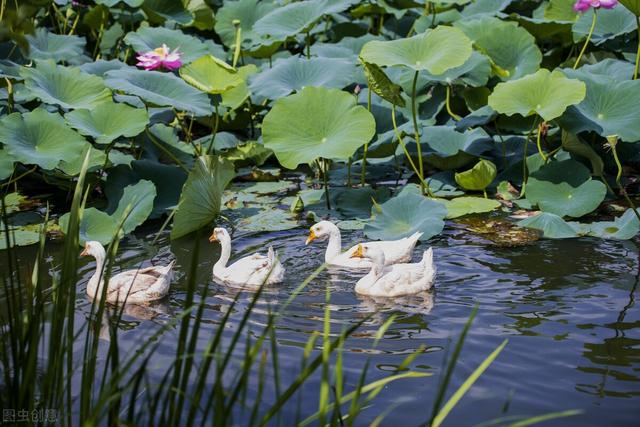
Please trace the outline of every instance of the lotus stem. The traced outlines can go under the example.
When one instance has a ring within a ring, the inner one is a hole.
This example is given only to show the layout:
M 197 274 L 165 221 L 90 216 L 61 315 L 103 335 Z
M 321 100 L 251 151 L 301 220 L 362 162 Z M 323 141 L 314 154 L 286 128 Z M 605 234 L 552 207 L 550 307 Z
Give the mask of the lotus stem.
M 318 161 L 318 165 L 323 176 L 323 180 L 325 193 L 326 205 L 328 210 L 331 210 L 331 206 L 330 199 L 328 182 L 329 164 L 329 159 L 325 159 L 322 161 Z
M 453 112 L 451 109 L 450 104 L 450 96 L 451 88 L 448 84 L 446 87 L 446 104 L 445 102 L 447 112 L 454 120 L 459 121 L 461 120 L 461 117 Z
M 368 150 L 368 142 L 369 141 L 365 142 L 362 162 L 361 177 L 361 185 L 365 186 L 366 170 L 366 162 Z M 367 89 L 367 110 L 371 113 L 372 97 L 371 93 L 371 89 L 370 85 Z
M 310 46 L 311 44 L 310 31 L 307 31 L 306 34 L 306 53 L 307 59 L 310 59 Z
M 2 21 L 3 20 L 6 3 L 6 0 L 1 0 L 0 7 L 0 21 Z
M 212 129 L 212 133 L 211 137 L 207 151 L 207 154 L 210 154 L 213 148 L 214 143 L 218 128 L 219 124 L 218 106 L 218 102 L 214 102 L 215 116 L 214 128 Z
M 68 34 L 68 35 L 72 35 L 75 31 L 77 25 L 79 21 L 80 15 L 81 14 L 77 13 L 71 28 Z
M 583 46 L 575 63 L 573 67 L 573 70 L 577 68 L 584 53 L 585 52 L 594 31 L 597 20 L 597 14 L 596 9 L 593 9 L 593 14 L 591 26 L 587 37 Z
M 611 147 L 615 163 L 617 167 L 616 182 L 619 188 L 620 188 L 620 192 L 626 200 L 630 206 L 637 218 L 640 220 L 640 213 L 638 213 L 636 206 L 628 195 L 624 187 L 621 185 L 622 167 L 621 163 L 619 159 L 616 146 L 617 146 L 618 137 L 616 136 L 606 138 L 609 140 L 609 146 Z
M 235 69 L 240 56 L 241 50 L 242 36 L 241 38 L 242 29 L 241 29 L 239 20 L 235 20 L 234 19 L 233 24 L 236 28 L 234 53 L 233 58 L 232 65 L 234 69 Z
M 635 65 L 633 79 L 637 79 L 640 65 L 640 16 L 636 16 L 637 30 L 638 45 L 637 49 Z
M 433 197 L 428 185 L 424 180 L 424 168 L 423 163 L 419 129 L 418 130 L 417 112 L 416 91 L 417 87 L 418 75 L 418 71 L 416 71 L 414 75 L 412 87 L 412 116 L 414 128 L 415 138 L 417 149 L 419 169 L 419 176 L 422 177 L 421 182 L 421 190 L 423 194 L 427 194 L 431 197 Z
M 527 161 L 527 153 L 528 143 L 530 138 L 533 131 L 536 126 L 537 118 L 534 122 L 534 124 L 526 136 L 524 145 L 523 150 L 523 181 L 520 196 L 521 198 L 525 193 L 528 173 L 526 159 Z
M 420 173 L 409 153 L 403 140 L 402 136 L 399 131 L 397 127 L 396 119 L 395 114 L 395 108 L 396 108 L 395 104 L 392 104 L 392 122 L 395 135 L 403 149 L 404 152 L 413 170 L 419 178 L 422 183 L 424 181 L 424 177 Z
M 548 158 L 543 151 L 541 145 L 541 135 L 542 125 L 544 124 L 540 123 L 542 124 L 538 125 L 536 143 L 538 151 L 544 162 L 547 163 L 548 159 Z

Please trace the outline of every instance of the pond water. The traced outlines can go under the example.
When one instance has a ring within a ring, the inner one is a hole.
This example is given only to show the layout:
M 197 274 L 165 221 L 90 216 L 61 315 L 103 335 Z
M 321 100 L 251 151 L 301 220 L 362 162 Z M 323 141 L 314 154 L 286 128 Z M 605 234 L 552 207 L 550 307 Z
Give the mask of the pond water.
M 465 343 L 449 392 L 457 387 L 506 337 L 509 341 L 502 353 L 447 418 L 446 425 L 469 425 L 509 415 L 535 415 L 571 409 L 584 410 L 583 414 L 548 423 L 571 426 L 636 425 L 640 412 L 640 311 L 634 303 L 640 272 L 638 241 L 610 241 L 593 239 L 541 240 L 528 246 L 511 248 L 493 246 L 450 223 L 443 234 L 431 240 L 438 272 L 435 291 L 419 297 L 382 301 L 359 297 L 352 291 L 360 273 L 325 270 L 311 282 L 278 322 L 277 335 L 283 384 L 288 384 L 298 374 L 302 351 L 311 333 L 322 330 L 326 287 L 331 289 L 332 331 L 336 333 L 373 312 L 371 319 L 345 344 L 344 363 L 348 391 L 356 384 L 367 357 L 371 360 L 367 381 L 387 377 L 409 353 L 425 345 L 427 349 L 412 362 L 411 369 L 435 374 L 430 377 L 397 381 L 385 387 L 374 405 L 363 411 L 357 424 L 368 424 L 384 411 L 394 407 L 382 425 L 398 422 L 415 425 L 428 419 L 445 358 L 477 302 L 479 311 Z M 161 263 L 176 256 L 179 273 L 166 300 L 152 307 L 127 310 L 119 339 L 123 353 L 137 345 L 178 313 L 185 297 L 186 276 L 193 253 L 194 238 L 170 242 L 164 234 L 155 246 L 150 245 L 153 230 L 147 229 L 125 239 L 121 245 L 118 268 L 133 268 L 147 258 Z M 306 276 L 322 263 L 325 244 L 321 241 L 305 247 L 306 229 L 300 228 L 282 232 L 254 234 L 233 233 L 233 255 L 240 256 L 273 244 L 287 268 L 286 283 L 265 292 L 250 322 L 252 332 L 259 332 L 265 321 L 267 308 L 283 303 Z M 209 289 L 198 348 L 202 352 L 236 293 L 211 281 L 211 269 L 220 252 L 218 244 L 210 244 L 201 236 L 197 284 Z M 150 365 L 152 377 L 161 378 L 174 355 L 178 331 L 167 333 Z M 317 409 L 319 371 L 305 387 L 302 400 L 287 406 L 281 420 L 293 420 L 299 403 L 305 416 Z M 78 322 L 86 322 L 91 304 L 83 291 L 95 264 L 83 259 L 77 304 Z M 398 317 L 376 348 L 372 350 L 375 332 L 392 313 Z M 231 317 L 232 326 L 238 323 L 253 294 L 245 292 Z M 343 232 L 343 245 L 358 242 L 363 236 L 358 232 Z M 51 262 L 55 267 L 60 247 L 50 244 Z M 240 345 L 230 373 L 241 363 L 243 349 Z M 32 255 L 31 250 L 23 247 L 20 255 L 26 263 Z M 266 392 L 266 402 L 274 393 Z M 423 242 L 417 249 L 427 249 Z

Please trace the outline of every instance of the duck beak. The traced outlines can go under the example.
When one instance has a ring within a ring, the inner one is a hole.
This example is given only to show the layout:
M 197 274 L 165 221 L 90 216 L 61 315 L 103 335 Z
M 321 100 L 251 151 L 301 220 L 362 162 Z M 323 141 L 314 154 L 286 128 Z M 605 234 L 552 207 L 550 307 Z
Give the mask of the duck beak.
M 316 239 L 317 237 L 313 230 L 314 229 L 310 229 L 309 235 L 307 239 L 306 240 L 305 245 L 307 245 Z
M 218 240 L 218 239 L 215 233 L 215 231 L 209 238 L 209 242 L 211 243 L 219 241 Z
M 356 249 L 352 254 L 350 257 L 351 258 L 364 258 L 363 250 L 363 246 L 362 245 L 358 245 Z
M 89 246 L 85 245 L 84 249 L 81 251 L 80 256 L 87 256 L 89 255 L 88 251 L 88 247 Z

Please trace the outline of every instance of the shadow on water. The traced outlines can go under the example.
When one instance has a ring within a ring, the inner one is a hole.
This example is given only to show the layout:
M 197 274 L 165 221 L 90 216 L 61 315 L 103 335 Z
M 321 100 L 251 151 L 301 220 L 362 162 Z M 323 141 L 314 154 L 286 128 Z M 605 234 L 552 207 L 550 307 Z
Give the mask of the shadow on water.
M 388 419 L 412 424 L 427 417 L 437 389 L 437 379 L 453 337 L 458 335 L 476 302 L 480 308 L 451 381 L 455 389 L 506 336 L 510 344 L 449 416 L 450 425 L 467 425 L 470 420 L 479 421 L 512 414 L 538 414 L 569 409 L 583 409 L 584 415 L 562 419 L 562 425 L 632 425 L 640 415 L 640 313 L 635 303 L 640 277 L 639 247 L 632 241 L 610 241 L 590 239 L 544 240 L 525 247 L 507 248 L 488 245 L 472 234 L 453 229 L 432 240 L 438 272 L 436 290 L 420 295 L 390 300 L 357 296 L 352 290 L 361 273 L 329 269 L 322 271 L 288 308 L 276 327 L 281 366 L 297 365 L 310 336 L 322 330 L 326 287 L 331 289 L 332 336 L 370 315 L 363 327 L 345 344 L 344 365 L 347 386 L 354 386 L 367 357 L 373 357 L 368 380 L 381 378 L 396 370 L 407 354 L 423 347 L 422 353 L 413 361 L 412 369 L 435 373 L 436 377 L 395 382 L 385 387 L 378 402 L 386 408 L 399 405 Z M 193 238 L 170 242 L 165 234 L 152 246 L 143 231 L 122 241 L 117 269 L 132 268 L 149 259 L 154 263 L 163 263 L 172 258 L 177 258 L 178 272 L 169 297 L 155 305 L 126 308 L 120 327 L 122 351 L 130 350 L 178 313 L 186 295 L 186 272 L 192 258 Z M 286 283 L 266 289 L 249 321 L 249 331 L 257 331 L 266 324 L 269 312 L 277 310 L 304 278 L 322 263 L 325 243 L 304 246 L 306 230 L 296 229 L 290 231 L 233 236 L 233 256 L 238 257 L 273 245 L 287 269 Z M 252 293 L 227 288 L 211 281 L 211 270 L 220 253 L 218 244 L 209 244 L 203 236 L 197 262 L 197 295 L 205 286 L 207 290 L 199 349 L 203 348 L 239 292 L 240 297 L 228 326 L 232 330 L 251 301 Z M 163 336 L 161 346 L 150 364 L 151 376 L 160 378 L 175 352 L 177 332 L 173 331 Z M 83 264 L 77 304 L 78 322 L 87 322 L 91 303 L 84 293 L 87 280 L 96 265 L 91 262 Z M 397 319 L 373 350 L 376 331 L 392 314 Z M 316 402 L 315 390 L 320 379 L 313 379 L 304 386 L 303 395 Z M 359 422 L 370 422 L 382 411 L 373 409 L 364 411 Z M 355 243 L 363 236 L 356 232 L 343 235 L 343 244 Z M 283 370 L 283 384 L 295 378 L 297 366 Z M 52 269 L 56 270 L 57 248 L 52 243 L 49 255 Z M 295 412 L 300 401 L 285 408 L 284 419 Z M 20 256 L 27 261 L 33 254 L 27 249 L 20 249 Z M 237 346 L 239 356 L 244 350 L 243 345 Z M 231 371 L 241 362 L 232 361 Z M 322 350 L 319 339 L 314 350 Z

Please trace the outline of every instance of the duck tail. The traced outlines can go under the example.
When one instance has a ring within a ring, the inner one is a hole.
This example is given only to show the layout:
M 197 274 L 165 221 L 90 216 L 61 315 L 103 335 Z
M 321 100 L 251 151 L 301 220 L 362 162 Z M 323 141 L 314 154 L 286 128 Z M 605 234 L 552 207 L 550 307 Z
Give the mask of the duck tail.
M 421 261 L 421 265 L 422 263 L 425 269 L 426 270 L 431 270 L 435 271 L 435 268 L 433 260 L 433 252 L 432 247 L 429 247 L 428 250 L 424 251 L 422 260 Z
M 419 232 L 416 232 L 407 238 L 409 240 L 414 244 L 422 237 L 423 233 L 418 231 Z
M 272 246 L 269 246 L 268 248 L 268 252 L 267 257 L 269 261 L 269 264 L 272 265 L 276 260 L 276 256 L 275 251 L 274 251 Z

